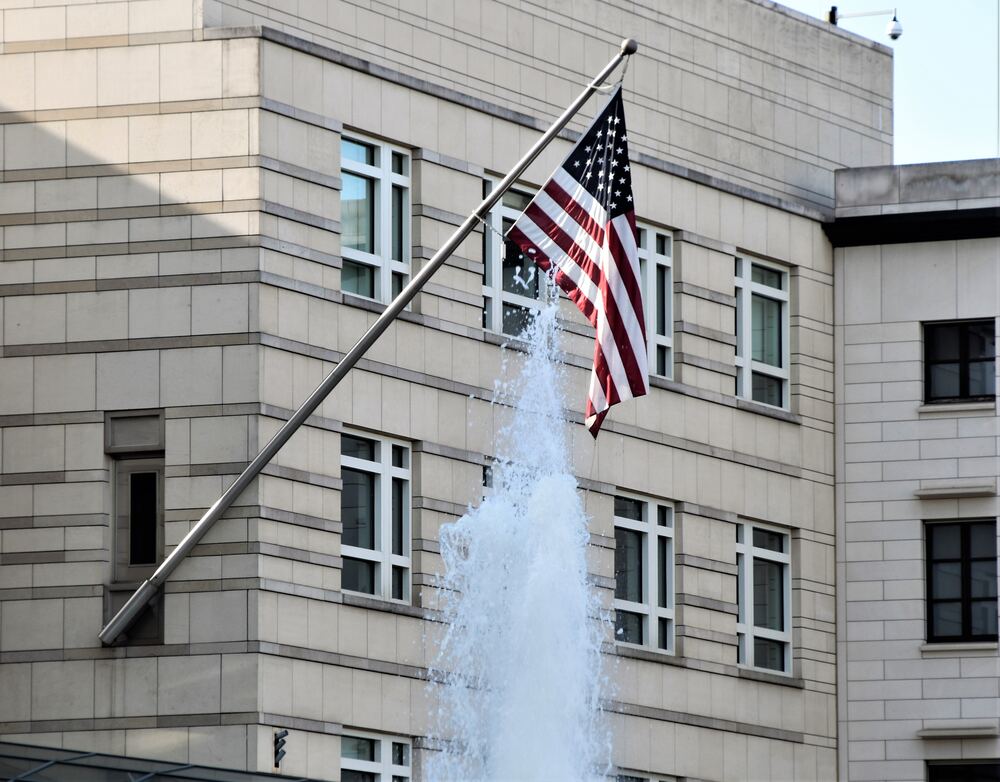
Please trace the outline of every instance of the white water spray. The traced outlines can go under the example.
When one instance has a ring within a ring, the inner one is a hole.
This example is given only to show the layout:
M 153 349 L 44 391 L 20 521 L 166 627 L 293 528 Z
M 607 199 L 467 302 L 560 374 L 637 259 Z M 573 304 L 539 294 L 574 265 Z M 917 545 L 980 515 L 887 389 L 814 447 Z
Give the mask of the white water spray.
M 597 597 L 586 579 L 587 520 L 572 472 L 563 407 L 561 364 L 556 360 L 559 331 L 556 318 L 559 303 L 551 300 L 533 319 L 524 336 L 531 348 L 518 378 L 498 387 L 497 396 L 514 407 L 513 419 L 500 438 L 491 494 L 480 506 L 441 531 L 441 548 L 447 571 L 441 584 L 447 597 L 444 613 L 448 623 L 437 668 L 445 683 L 438 688 L 441 706 L 436 722 L 446 750 L 431 753 L 426 777 L 434 782 L 466 782 L 470 780 L 588 780 L 601 778 L 610 768 L 610 733 L 600 710 L 603 685 L 600 650 L 603 629 Z

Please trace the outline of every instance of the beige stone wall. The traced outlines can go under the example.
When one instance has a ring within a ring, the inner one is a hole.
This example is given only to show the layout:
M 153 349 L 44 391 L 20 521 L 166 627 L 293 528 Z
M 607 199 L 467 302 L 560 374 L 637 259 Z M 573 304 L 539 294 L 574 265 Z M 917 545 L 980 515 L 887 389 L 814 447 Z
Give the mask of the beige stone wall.
M 481 495 L 482 471 L 508 410 L 489 404 L 501 361 L 498 336 L 481 329 L 483 241 L 475 234 L 171 578 L 164 596 L 164 645 L 103 649 L 97 639 L 110 560 L 111 464 L 103 445 L 104 410 L 163 407 L 166 420 L 166 543 L 172 546 L 372 321 L 381 307 L 340 290 L 340 134 L 345 127 L 411 150 L 412 250 L 415 268 L 434 251 L 481 196 L 483 176 L 502 173 L 530 141 L 588 59 L 552 66 L 553 95 L 542 101 L 493 96 L 506 110 L 476 103 L 484 80 L 448 83 L 468 96 L 448 99 L 437 87 L 365 72 L 357 63 L 305 43 L 201 31 L 175 33 L 164 21 L 163 32 L 140 39 L 76 40 L 72 51 L 47 51 L 34 32 L 0 57 L 0 68 L 21 76 L 0 82 L 5 169 L 0 191 L 0 689 L 0 734 L 7 739 L 271 771 L 271 728 L 292 729 L 284 772 L 337 780 L 340 732 L 355 729 L 410 736 L 422 758 L 433 700 L 426 673 L 435 651 L 439 528 Z M 773 195 L 804 195 L 797 175 L 702 163 L 728 180 L 717 187 L 679 175 L 673 164 L 693 164 L 677 146 L 653 144 L 653 132 L 638 143 L 649 156 L 632 167 L 640 219 L 674 232 L 674 381 L 655 380 L 651 395 L 610 415 L 597 447 L 578 424 L 572 431 L 575 464 L 592 522 L 591 573 L 608 606 L 614 586 L 613 496 L 623 490 L 676 503 L 677 655 L 606 647 L 615 660 L 615 764 L 631 773 L 706 779 L 830 780 L 835 774 L 832 253 L 811 205 L 776 205 Z M 412 445 L 413 607 L 341 593 L 339 435 L 345 426 L 390 436 Z M 736 667 L 736 522 L 755 519 L 787 527 L 792 537 L 793 676 L 762 676 Z M 735 256 L 750 255 L 788 266 L 790 285 L 790 410 L 782 413 L 735 398 Z M 570 418 L 579 423 L 592 352 L 592 332 L 569 305 L 565 306 Z M 779 11 L 744 3 L 760 21 L 804 31 L 844 60 L 884 54 Z M 640 129 L 656 126 L 656 73 L 635 61 L 628 120 Z M 570 146 L 561 139 L 525 174 L 526 185 L 539 185 Z M 722 64 L 729 45 L 700 32 L 689 45 Z M 713 90 L 692 81 L 689 111 Z M 742 144 L 740 131 L 700 137 Z M 749 98 L 757 88 L 732 82 L 727 91 Z M 584 39 L 568 28 L 567 57 Z M 842 115 L 812 107 L 832 128 Z M 502 86 L 500 57 L 490 80 Z M 736 192 L 750 182 L 764 194 Z

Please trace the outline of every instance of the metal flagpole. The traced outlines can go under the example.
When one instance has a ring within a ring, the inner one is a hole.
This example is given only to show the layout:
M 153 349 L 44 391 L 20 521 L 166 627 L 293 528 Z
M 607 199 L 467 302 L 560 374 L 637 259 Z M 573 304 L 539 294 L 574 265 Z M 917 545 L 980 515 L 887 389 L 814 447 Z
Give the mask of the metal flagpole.
M 98 635 L 104 644 L 111 645 L 130 627 L 146 604 L 154 598 L 158 590 L 182 560 L 322 402 L 341 381 L 437 270 L 450 256 L 541 152 L 555 137 L 623 60 L 637 51 L 638 45 L 634 39 L 624 39 L 620 50 L 454 233 L 386 308 L 376 321 L 271 439 L 224 493 L 204 514 L 159 566 L 150 578 L 143 583 L 101 631 Z

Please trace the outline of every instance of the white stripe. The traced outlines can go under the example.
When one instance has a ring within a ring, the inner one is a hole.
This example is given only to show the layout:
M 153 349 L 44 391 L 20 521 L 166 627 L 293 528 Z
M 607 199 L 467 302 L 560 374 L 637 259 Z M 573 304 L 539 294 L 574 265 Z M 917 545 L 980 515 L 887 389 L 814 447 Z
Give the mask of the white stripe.
M 599 226 L 604 227 L 608 220 L 608 215 L 604 206 L 587 191 L 585 187 L 564 169 L 558 168 L 552 178 L 570 197 L 584 209 Z
M 536 245 L 552 262 L 556 267 L 570 278 L 581 292 L 591 303 L 596 310 L 602 310 L 604 305 L 601 299 L 600 291 L 594 283 L 573 260 L 569 258 L 561 248 L 535 223 L 527 215 L 523 215 L 516 225 L 532 243 Z

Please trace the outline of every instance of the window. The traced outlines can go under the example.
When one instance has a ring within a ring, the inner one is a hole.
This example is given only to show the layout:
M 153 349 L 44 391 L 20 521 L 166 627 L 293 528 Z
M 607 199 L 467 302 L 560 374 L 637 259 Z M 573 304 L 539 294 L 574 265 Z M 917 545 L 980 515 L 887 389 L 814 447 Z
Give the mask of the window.
M 650 374 L 669 378 L 673 377 L 672 336 L 673 331 L 672 284 L 672 236 L 667 232 L 640 225 L 638 254 L 644 286 L 644 298 L 646 306 L 646 326 L 648 342 L 649 370 Z
M 411 779 L 411 745 L 406 739 L 366 734 L 364 735 L 341 735 L 341 782 L 404 782 Z
M 745 258 L 735 258 L 736 278 L 737 396 L 777 407 L 787 408 L 789 369 L 788 272 L 780 267 Z
M 791 645 L 790 538 L 788 534 L 774 528 L 755 524 L 738 524 L 736 529 L 738 576 L 737 592 L 738 608 L 737 630 L 738 638 L 738 663 L 745 666 L 787 673 L 791 672 Z
M 410 601 L 410 449 L 403 443 L 346 433 L 341 436 L 342 470 L 342 589 L 406 602 Z
M 379 301 L 389 301 L 402 290 L 409 272 L 410 250 L 410 232 L 409 157 L 405 151 L 382 143 L 345 136 L 341 142 L 342 188 L 341 192 L 342 250 L 342 290 Z
M 987 399 L 995 397 L 994 363 L 995 357 L 994 320 L 924 324 L 925 390 L 925 402 L 942 402 Z
M 162 411 L 128 411 L 105 414 L 105 452 L 111 456 L 112 504 L 113 523 L 111 541 L 113 551 L 110 582 L 105 593 L 105 616 L 108 620 L 122 607 L 138 584 L 151 576 L 164 557 L 164 420 Z M 157 597 L 130 629 L 128 635 L 129 644 L 162 642 L 161 597 Z
M 484 252 L 483 294 L 484 298 L 483 327 L 511 336 L 518 336 L 527 327 L 532 312 L 540 307 L 538 301 L 544 293 L 549 278 L 529 259 L 525 257 L 517 245 L 503 237 L 531 201 L 532 195 L 508 189 L 499 203 L 489 214 L 484 232 Z M 484 195 L 490 191 L 492 183 L 484 182 Z
M 649 647 L 673 652 L 674 595 L 673 542 L 673 508 L 667 504 L 619 495 L 615 500 L 615 635 L 618 642 Z
M 936 762 L 928 764 L 928 782 L 1000 782 L 1000 761 L 993 760 L 985 762 L 979 760 L 968 762 L 954 762 L 940 763 Z
M 996 524 L 994 520 L 969 522 L 928 523 L 926 527 L 927 557 L 927 639 L 931 642 L 992 641 L 997 640 L 997 601 Z

